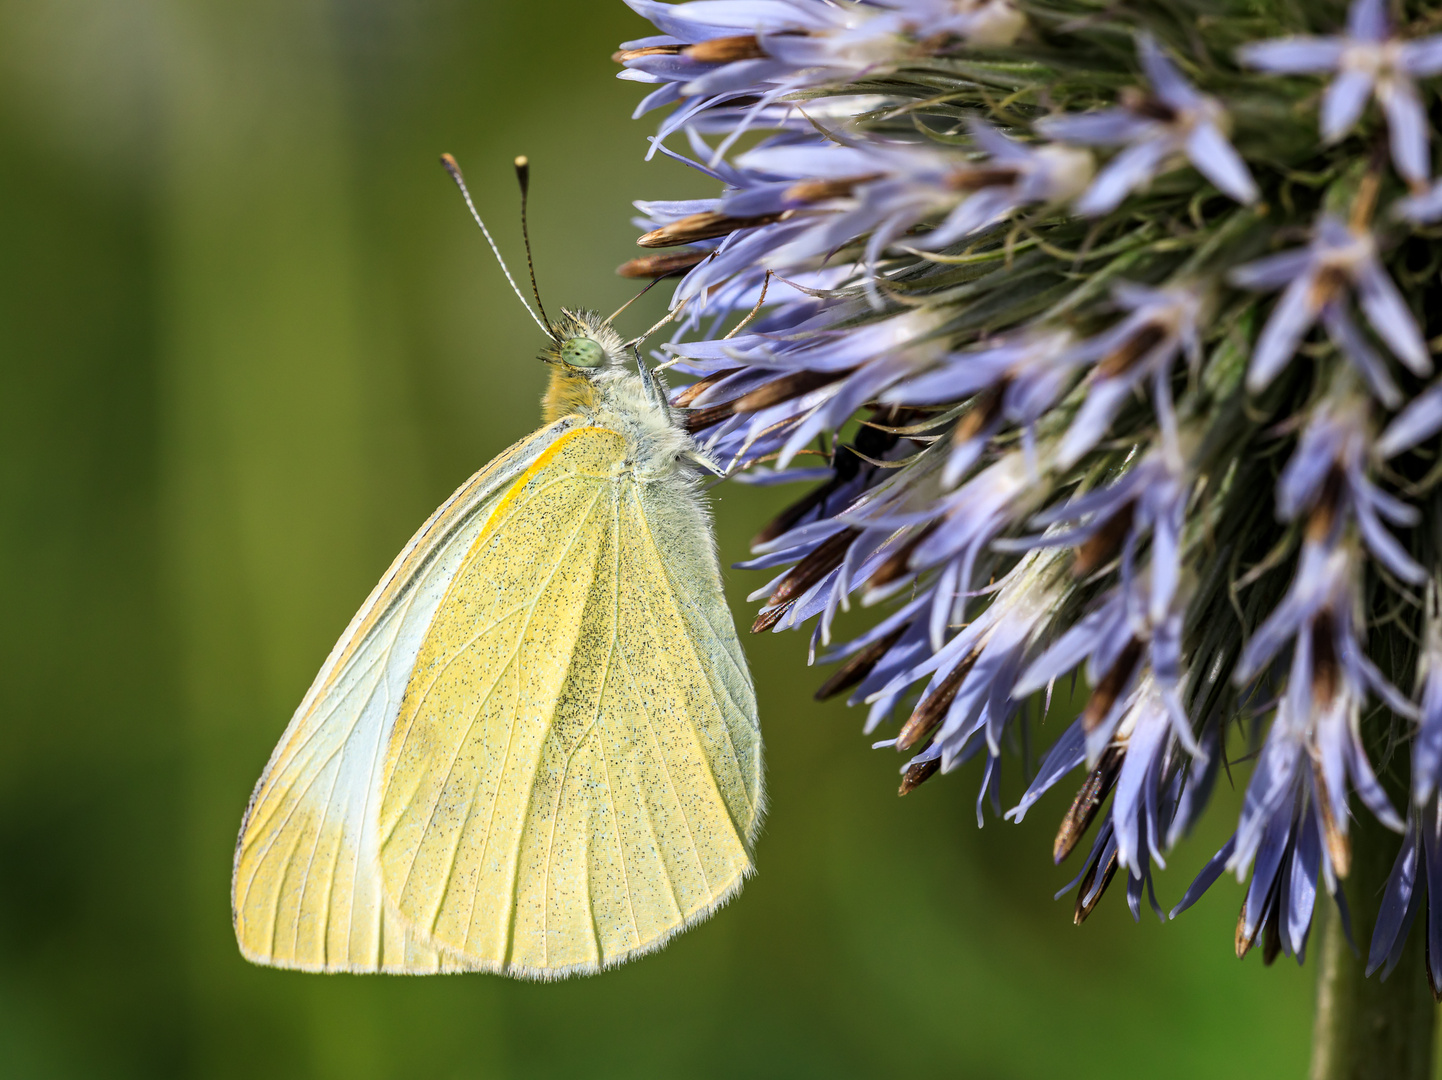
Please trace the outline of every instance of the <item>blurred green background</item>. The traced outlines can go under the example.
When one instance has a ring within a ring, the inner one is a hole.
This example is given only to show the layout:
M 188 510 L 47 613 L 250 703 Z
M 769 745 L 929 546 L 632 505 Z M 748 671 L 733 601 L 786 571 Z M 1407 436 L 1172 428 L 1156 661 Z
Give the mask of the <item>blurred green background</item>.
M 800 636 L 748 637 L 767 741 L 771 807 L 754 880 L 731 906 L 657 955 L 596 978 L 536 986 L 482 976 L 415 979 L 306 976 L 251 968 L 237 956 L 228 923 L 232 838 L 254 779 L 335 637 L 408 534 L 468 474 L 535 424 L 542 377 L 534 328 L 507 292 L 435 156 L 455 152 L 506 247 L 520 251 L 510 157 L 531 155 L 537 263 L 550 301 L 613 308 L 632 291 L 611 269 L 634 252 L 628 200 L 704 193 L 709 186 L 674 164 L 641 160 L 651 122 L 628 119 L 640 88 L 613 80 L 610 50 L 646 27 L 617 0 L 246 0 L 0 0 L 0 768 L 0 1077 L 781 1077 L 1304 1076 L 1312 973 L 1231 956 L 1239 887 L 1226 880 L 1178 924 L 1131 923 L 1118 888 L 1083 929 L 1050 896 L 1075 870 L 1050 866 L 1051 831 L 1069 792 L 1048 801 L 1021 827 L 974 824 L 975 770 L 936 780 L 905 800 L 895 798 L 897 760 L 866 748 L 859 712 L 814 704 Z M 716 498 L 723 558 L 744 558 L 747 538 L 792 495 L 726 485 Z M 1169 904 L 1224 837 L 1238 799 L 1224 785 L 1205 827 L 1160 878 Z M 743 620 L 754 576 L 731 571 L 727 582 Z M 626 319 L 636 329 L 661 309 L 654 303 Z

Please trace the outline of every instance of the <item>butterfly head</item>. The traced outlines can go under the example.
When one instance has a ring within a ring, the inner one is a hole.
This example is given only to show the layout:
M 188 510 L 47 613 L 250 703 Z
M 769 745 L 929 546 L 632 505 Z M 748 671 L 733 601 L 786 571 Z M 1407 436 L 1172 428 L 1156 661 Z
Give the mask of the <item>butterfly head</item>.
M 599 393 L 598 378 L 605 371 L 621 367 L 626 361 L 625 342 L 596 312 L 563 310 L 561 318 L 551 324 L 551 339 L 541 351 L 540 358 L 551 366 L 551 377 L 544 404 L 544 414 L 547 422 L 577 410 L 593 406 Z
M 562 368 L 566 375 L 587 377 L 606 367 L 624 365 L 626 357 L 624 342 L 617 332 L 595 312 L 563 310 L 561 318 L 552 323 L 552 341 L 541 351 L 541 359 Z

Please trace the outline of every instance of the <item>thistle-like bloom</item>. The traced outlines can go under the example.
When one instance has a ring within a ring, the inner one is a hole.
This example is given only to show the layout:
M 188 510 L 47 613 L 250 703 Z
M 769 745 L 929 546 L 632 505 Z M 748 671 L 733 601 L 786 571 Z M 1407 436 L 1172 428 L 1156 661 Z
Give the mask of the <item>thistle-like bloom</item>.
M 1347 32 L 1328 39 L 1293 37 L 1242 49 L 1247 64 L 1272 71 L 1332 71 L 1321 141 L 1298 86 L 1239 73 L 1227 63 L 1240 23 L 1226 13 L 1185 27 L 1153 0 L 1101 20 L 1037 17 L 1027 31 L 1006 3 L 959 0 L 726 0 L 646 9 L 667 37 L 646 40 L 624 61 L 676 105 L 661 130 L 685 135 L 690 156 L 652 142 L 722 185 L 712 200 L 642 203 L 645 254 L 624 267 L 634 277 L 676 276 L 673 338 L 652 355 L 689 381 L 671 395 L 679 417 L 715 460 L 756 482 L 812 484 L 756 538 L 750 568 L 769 572 L 753 631 L 811 628 L 811 657 L 837 665 L 817 694 L 862 706 L 874 744 L 903 752 L 901 793 L 974 761 L 978 812 L 1000 802 L 1035 731 L 1060 731 L 1009 817 L 1020 822 L 1042 794 L 1079 770 L 1082 780 L 1052 847 L 1058 863 L 1091 839 L 1073 888 L 1080 922 L 1121 870 L 1132 914 L 1158 902 L 1169 850 L 1199 817 L 1239 735 L 1256 751 L 1226 766 L 1247 788 L 1235 834 L 1181 899 L 1179 913 L 1229 869 L 1247 884 L 1234 945 L 1303 958 L 1319 891 L 1334 895 L 1351 866 L 1353 811 L 1402 829 L 1366 748 L 1413 743 L 1409 836 L 1372 949 L 1383 965 L 1394 961 L 1433 867 L 1442 752 L 1442 646 L 1429 645 L 1414 703 L 1377 666 L 1430 634 L 1415 592 L 1441 578 L 1442 505 L 1431 495 L 1442 382 L 1429 387 L 1436 238 L 1413 225 L 1442 219 L 1442 185 L 1427 191 L 1425 110 L 1438 107 L 1437 88 L 1418 76 L 1442 68 L 1442 38 L 1399 40 L 1377 0 L 1356 0 Z M 1382 101 L 1405 194 L 1372 147 L 1341 139 L 1372 95 Z M 1060 708 L 1054 686 L 1069 676 L 1086 682 L 1076 717 L 1034 724 Z M 1266 9 L 1288 32 L 1311 29 L 1291 8 Z M 1115 46 L 1121 33 L 1136 41 L 1139 65 Z M 1114 148 L 1099 167 L 1088 147 Z
M 1356 126 L 1369 99 L 1375 96 L 1387 119 L 1392 158 L 1399 173 L 1413 185 L 1425 185 L 1430 172 L 1427 114 L 1414 80 L 1442 74 L 1442 34 L 1406 41 L 1396 37 L 1384 0 L 1352 0 L 1345 34 L 1321 37 L 1299 35 L 1249 44 L 1238 53 L 1243 62 L 1264 71 L 1293 74 L 1337 73 L 1323 97 L 1320 122 L 1322 137 L 1329 143 L 1338 141 Z
M 1220 190 L 1243 204 L 1254 202 L 1259 192 L 1246 165 L 1225 136 L 1226 114 L 1219 102 L 1191 86 L 1149 33 L 1138 37 L 1138 56 L 1151 87 L 1151 95 L 1137 90 L 1124 95 L 1121 107 L 1094 113 L 1056 116 L 1039 121 L 1036 128 L 1051 138 L 1086 145 L 1125 147 L 1105 168 L 1074 206 L 1080 214 L 1105 215 L 1159 174 L 1186 160 Z
M 1235 931 L 1235 949 L 1239 959 L 1260 941 L 1267 964 L 1280 952 L 1303 961 L 1319 883 L 1336 899 L 1344 920 L 1348 917 L 1337 877 L 1347 870 L 1335 860 L 1348 854 L 1344 839 L 1338 839 L 1332 798 L 1320 790 L 1313 758 L 1316 748 L 1309 739 L 1305 719 L 1298 719 L 1285 700 L 1279 707 L 1246 793 L 1239 828 L 1198 876 L 1171 914 L 1173 918 L 1192 905 L 1227 870 L 1233 870 L 1241 881 L 1252 874 Z
M 1144 380 L 1150 377 L 1153 402 L 1170 452 L 1176 456 L 1176 420 L 1171 391 L 1171 370 L 1176 357 L 1183 352 L 1195 363 L 1199 358 L 1198 323 L 1204 309 L 1204 297 L 1195 288 L 1184 285 L 1158 289 L 1122 283 L 1114 291 L 1115 302 L 1130 314 L 1108 331 L 1075 347 L 1066 358 L 1070 363 L 1093 365 L 1088 381 L 1088 394 L 1057 451 L 1057 464 L 1062 468 L 1070 467 L 1102 439 L 1124 402 Z
M 1014 696 L 1018 675 L 1037 647 L 1040 633 L 1056 601 L 1055 558 L 1028 557 L 1003 580 L 987 608 L 941 650 L 919 664 L 896 674 L 889 683 L 871 695 L 876 699 L 892 698 L 927 675 L 931 677 L 918 703 L 895 739 L 876 744 L 907 752 L 922 747 L 901 769 L 912 785 L 936 770 L 948 772 L 985 751 L 986 766 L 977 800 L 978 823 L 982 820 L 983 803 L 989 796 L 1000 813 L 999 786 L 1003 735 L 1022 704 Z
M 1430 374 L 1432 367 L 1429 350 L 1411 310 L 1378 258 L 1376 240 L 1369 230 L 1350 227 L 1335 216 L 1323 215 L 1316 224 L 1311 244 L 1239 266 L 1230 272 L 1229 281 L 1242 288 L 1259 291 L 1284 290 L 1253 349 L 1247 376 L 1248 387 L 1256 393 L 1268 386 L 1295 353 L 1312 327 L 1320 320 L 1333 344 L 1356 368 L 1378 399 L 1390 408 L 1401 402 L 1400 392 L 1383 359 L 1373 349 L 1354 321 L 1348 303 L 1348 289 L 1355 291 L 1359 306 L 1374 332 L 1408 368 L 1418 375 Z
M 1007 422 L 1020 428 L 1029 463 L 1035 463 L 1034 428 L 1037 421 L 1056 403 L 1072 380 L 1078 364 L 1071 332 L 1059 329 L 1024 332 L 1011 338 L 988 342 L 985 347 L 947 355 L 935 368 L 888 389 L 880 400 L 891 405 L 930 406 L 952 401 L 959 395 L 973 395 L 975 404 L 956 425 L 950 438 L 951 447 L 942 476 L 942 486 L 949 489 L 972 468 Z
M 1309 538 L 1315 543 L 1334 546 L 1347 525 L 1354 521 L 1368 550 L 1382 566 L 1409 584 L 1421 584 L 1426 573 L 1382 523 L 1384 518 L 1395 525 L 1412 526 L 1421 521 L 1418 510 L 1382 490 L 1368 478 L 1368 451 L 1372 442 L 1366 402 L 1348 395 L 1339 399 L 1325 401 L 1311 417 L 1295 451 L 1278 481 L 1277 504 L 1279 518 L 1289 522 L 1308 514 Z

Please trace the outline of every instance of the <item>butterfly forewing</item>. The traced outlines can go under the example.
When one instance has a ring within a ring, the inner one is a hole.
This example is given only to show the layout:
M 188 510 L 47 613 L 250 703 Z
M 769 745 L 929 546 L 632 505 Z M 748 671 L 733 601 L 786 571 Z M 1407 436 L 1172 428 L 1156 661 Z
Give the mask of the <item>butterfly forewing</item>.
M 387 894 L 414 933 L 465 963 L 522 975 L 544 976 L 594 968 L 656 945 L 727 898 L 750 867 L 749 844 L 760 809 L 760 745 L 751 690 L 725 608 L 706 522 L 692 488 L 671 478 L 647 482 L 628 467 L 626 440 L 614 431 L 587 426 L 566 434 L 534 462 L 500 503 L 459 569 L 420 649 L 391 742 L 380 804 L 381 866 Z M 656 536 L 650 518 L 666 517 L 664 537 Z
M 454 574 L 497 501 L 538 454 L 575 420 L 566 420 L 515 445 L 463 485 L 418 532 L 394 562 L 336 646 L 282 738 L 253 795 L 237 843 L 233 881 L 233 907 L 237 939 L 245 956 L 256 962 L 314 970 L 439 970 L 456 965 L 413 935 L 385 906 L 379 868 L 377 821 L 380 778 L 393 725 L 421 642 Z

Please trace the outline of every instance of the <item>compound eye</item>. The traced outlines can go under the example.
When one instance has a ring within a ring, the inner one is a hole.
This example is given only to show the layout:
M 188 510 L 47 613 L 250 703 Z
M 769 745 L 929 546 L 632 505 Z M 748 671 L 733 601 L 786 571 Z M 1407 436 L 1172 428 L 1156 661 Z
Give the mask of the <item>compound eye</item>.
M 600 343 L 589 337 L 579 336 L 565 340 L 560 347 L 560 359 L 568 365 L 579 368 L 592 369 L 600 367 L 605 361 L 605 352 Z

